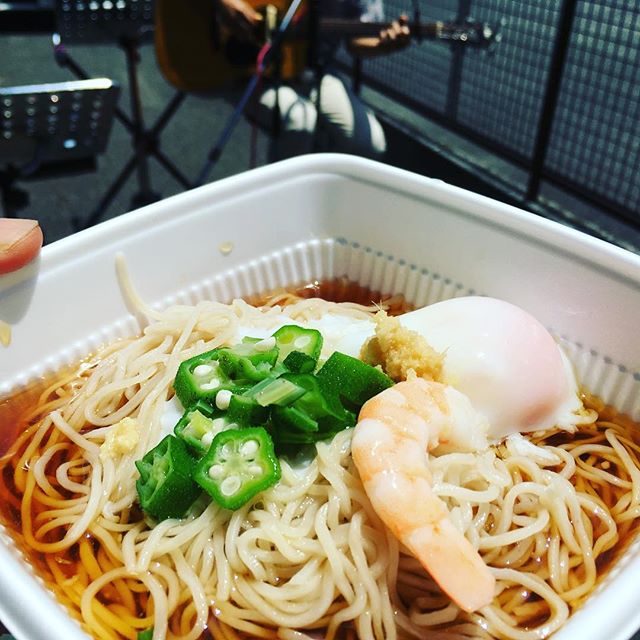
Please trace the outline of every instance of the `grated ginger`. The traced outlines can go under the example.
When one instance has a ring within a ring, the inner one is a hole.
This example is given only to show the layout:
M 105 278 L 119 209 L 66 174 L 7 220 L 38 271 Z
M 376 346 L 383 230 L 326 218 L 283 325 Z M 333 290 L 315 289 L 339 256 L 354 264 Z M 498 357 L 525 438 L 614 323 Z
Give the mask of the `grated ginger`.
M 112 427 L 100 448 L 100 457 L 104 460 L 109 457 L 114 458 L 134 451 L 139 441 L 140 436 L 139 432 L 140 426 L 139 422 L 135 418 L 125 417 Z
M 415 331 L 403 327 L 397 318 L 388 316 L 384 311 L 379 311 L 375 317 L 376 324 L 375 335 L 366 342 L 362 348 L 361 357 L 364 361 L 373 366 L 380 366 L 394 381 L 399 382 L 415 375 L 428 380 L 440 381 L 442 372 L 444 356 L 431 347 L 425 338 Z

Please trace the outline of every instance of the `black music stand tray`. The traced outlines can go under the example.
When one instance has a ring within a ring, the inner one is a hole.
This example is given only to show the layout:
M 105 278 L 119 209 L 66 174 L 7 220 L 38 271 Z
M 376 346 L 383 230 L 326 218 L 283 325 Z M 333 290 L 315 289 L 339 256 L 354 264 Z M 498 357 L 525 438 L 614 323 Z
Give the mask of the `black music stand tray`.
M 56 17 L 58 32 L 53 37 L 54 54 L 58 64 L 69 69 L 78 77 L 84 79 L 89 77 L 85 70 L 74 61 L 67 50 L 66 45 L 118 44 L 126 56 L 128 82 L 131 99 L 131 116 L 116 107 L 115 116 L 131 134 L 134 152 L 85 223 L 85 227 L 91 226 L 102 218 L 107 208 L 133 172 L 137 171 L 138 191 L 132 196 L 132 207 L 136 208 L 158 200 L 162 197 L 152 189 L 149 175 L 148 158 L 153 156 L 177 182 L 187 189 L 191 187 L 191 183 L 160 148 L 160 135 L 186 96 L 185 92 L 177 91 L 150 129 L 145 126 L 139 86 L 137 67 L 140 60 L 139 48 L 152 39 L 154 23 L 154 0 L 56 0 Z
M 5 215 L 12 216 L 28 204 L 28 194 L 14 185 L 17 181 L 65 175 L 96 170 L 96 156 L 106 151 L 120 88 L 106 77 L 88 80 L 26 86 L 0 87 L 0 188 Z

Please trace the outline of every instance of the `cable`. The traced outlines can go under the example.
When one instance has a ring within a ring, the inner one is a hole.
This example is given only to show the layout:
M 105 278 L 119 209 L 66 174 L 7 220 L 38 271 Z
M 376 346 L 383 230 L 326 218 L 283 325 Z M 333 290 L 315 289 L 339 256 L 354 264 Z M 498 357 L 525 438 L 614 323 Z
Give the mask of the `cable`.
M 253 122 L 251 128 L 250 151 L 250 156 L 249 165 L 252 169 L 256 167 L 257 163 L 257 150 L 258 130 L 258 126 L 256 122 Z M 268 41 L 260 50 L 256 59 L 256 69 L 255 73 L 259 76 L 259 80 L 255 90 L 258 91 L 260 86 L 264 70 L 265 70 L 264 59 L 271 47 L 271 45 Z

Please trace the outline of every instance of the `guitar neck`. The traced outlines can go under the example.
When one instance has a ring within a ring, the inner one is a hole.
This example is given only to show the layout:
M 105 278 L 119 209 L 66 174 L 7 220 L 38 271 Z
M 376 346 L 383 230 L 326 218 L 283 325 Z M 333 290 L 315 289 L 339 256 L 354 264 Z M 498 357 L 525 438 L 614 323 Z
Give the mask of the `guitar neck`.
M 318 26 L 321 33 L 331 33 L 337 35 L 353 37 L 357 37 L 378 36 L 382 30 L 389 28 L 389 22 L 366 22 L 354 20 L 335 18 L 320 18 Z M 414 35 L 418 34 L 422 37 L 428 39 L 437 39 L 442 37 L 444 25 L 444 22 L 431 22 L 418 25 L 414 23 L 409 23 L 410 32 Z

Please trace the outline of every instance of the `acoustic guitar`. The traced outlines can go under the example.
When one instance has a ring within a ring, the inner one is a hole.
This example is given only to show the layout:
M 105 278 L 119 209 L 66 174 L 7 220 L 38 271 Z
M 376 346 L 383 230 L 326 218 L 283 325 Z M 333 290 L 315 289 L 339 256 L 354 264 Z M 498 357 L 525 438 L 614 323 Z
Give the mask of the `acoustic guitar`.
M 255 71 L 256 58 L 260 45 L 241 42 L 221 24 L 216 15 L 216 0 L 156 0 L 155 48 L 158 64 L 165 78 L 178 89 L 191 92 L 207 92 L 230 84 L 235 80 L 247 77 Z M 493 29 L 485 23 L 461 23 L 429 22 L 416 24 L 414 20 L 409 26 L 412 37 L 461 43 L 484 47 L 493 41 L 495 34 Z M 288 35 L 287 41 L 281 47 L 278 71 L 283 80 L 295 78 L 303 71 L 307 63 L 308 27 L 302 20 Z M 318 23 L 319 37 L 330 35 L 349 37 L 376 36 L 389 24 L 319 17 Z M 249 4 L 264 16 L 262 40 L 267 41 L 277 27 L 279 16 L 285 14 L 289 0 L 249 0 Z

